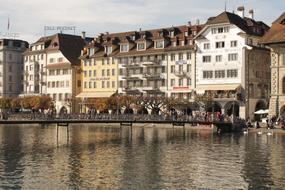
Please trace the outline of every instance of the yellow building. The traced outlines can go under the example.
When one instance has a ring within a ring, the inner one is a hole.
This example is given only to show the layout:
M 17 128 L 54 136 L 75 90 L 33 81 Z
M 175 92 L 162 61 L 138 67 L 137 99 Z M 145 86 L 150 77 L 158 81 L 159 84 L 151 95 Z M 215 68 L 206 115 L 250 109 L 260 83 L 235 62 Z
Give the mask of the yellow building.
M 116 52 L 118 47 L 116 47 L 115 42 L 116 39 L 114 39 L 109 36 L 103 36 L 101 35 L 85 47 L 81 55 L 81 71 L 82 85 L 82 89 L 81 93 L 77 97 L 82 98 L 82 105 L 81 112 L 86 112 L 86 108 L 84 105 L 88 99 L 101 98 L 107 98 L 111 96 L 116 93 L 117 89 L 117 65 L 114 60 L 113 56 Z

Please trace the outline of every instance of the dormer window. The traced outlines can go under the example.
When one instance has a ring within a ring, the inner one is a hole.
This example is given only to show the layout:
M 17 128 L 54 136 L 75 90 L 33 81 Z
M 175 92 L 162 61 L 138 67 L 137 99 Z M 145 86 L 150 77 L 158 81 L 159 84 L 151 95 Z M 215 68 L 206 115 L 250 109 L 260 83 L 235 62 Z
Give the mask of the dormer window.
M 164 41 L 162 40 L 158 40 L 160 41 L 156 41 L 155 44 L 155 49 L 163 49 L 164 47 Z
M 105 46 L 105 53 L 108 55 L 112 53 L 112 47 L 110 46 Z
M 185 31 L 184 34 L 185 37 L 189 36 L 188 35 L 188 31 Z
M 132 35 L 131 38 L 134 42 L 136 40 L 136 36 L 134 35 Z
M 147 49 L 146 48 L 145 42 L 140 42 L 142 43 L 138 43 L 137 46 L 137 50 L 140 51 Z
M 57 47 L 58 45 L 57 41 L 56 43 L 55 41 L 52 45 L 52 47 Z
M 158 35 L 160 36 L 158 37 L 163 37 L 163 32 L 161 30 Z
M 94 54 L 94 48 L 90 48 L 88 49 L 89 53 L 88 52 L 89 56 L 95 55 Z
M 173 31 L 170 31 L 170 37 L 172 37 L 172 39 L 175 35 L 174 29 Z
M 120 52 L 128 52 L 129 50 L 129 45 L 127 44 L 121 44 L 120 47 Z

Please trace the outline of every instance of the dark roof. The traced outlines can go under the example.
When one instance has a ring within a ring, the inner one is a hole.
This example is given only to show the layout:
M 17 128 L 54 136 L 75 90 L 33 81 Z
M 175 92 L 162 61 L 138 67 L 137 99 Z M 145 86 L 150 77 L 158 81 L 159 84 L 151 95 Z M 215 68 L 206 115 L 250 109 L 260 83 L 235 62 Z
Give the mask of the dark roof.
M 85 48 L 97 47 L 97 52 L 96 50 L 94 55 L 90 57 L 105 57 L 107 56 L 104 51 L 104 45 L 113 45 L 113 52 L 109 56 L 119 56 L 142 55 L 158 53 L 164 53 L 167 51 L 171 51 L 189 49 L 193 49 L 194 46 L 186 44 L 183 46 L 179 45 L 175 47 L 171 45 L 171 41 L 180 41 L 188 39 L 194 39 L 193 31 L 197 31 L 197 34 L 201 29 L 203 25 L 195 25 L 191 26 L 187 25 L 180 26 L 171 26 L 173 27 L 155 29 L 144 31 L 133 31 L 117 33 L 110 33 L 112 34 L 107 33 L 99 35 L 92 43 L 85 46 Z M 135 44 L 136 42 L 146 41 L 150 43 L 146 50 L 141 51 L 137 51 Z M 165 48 L 163 49 L 154 49 L 154 41 L 158 40 L 162 39 L 166 41 Z M 121 43 L 129 43 L 131 49 L 127 52 L 120 52 L 119 49 Z M 170 31 L 174 31 L 175 33 L 174 37 L 170 36 Z M 89 57 L 82 54 L 81 59 L 87 58 Z M 188 32 L 188 36 L 184 36 L 186 31 Z M 101 44 L 101 48 L 98 48 L 98 44 Z M 88 51 L 84 51 L 85 55 Z
M 228 23 L 233 24 L 235 25 L 248 34 L 252 35 L 263 36 L 264 34 L 269 28 L 265 23 L 258 21 L 256 21 L 250 18 L 245 17 L 243 18 L 233 13 L 227 12 L 225 11 L 215 17 L 210 17 L 205 25 L 211 25 L 224 23 Z
M 42 53 L 54 50 L 59 50 L 69 61 L 72 65 L 75 64 L 79 64 L 81 59 L 77 58 L 81 55 L 81 51 L 87 43 L 91 41 L 91 38 L 86 38 L 84 39 L 80 36 L 73 35 L 67 34 L 62 34 L 58 33 L 50 36 L 44 37 L 42 37 L 34 43 L 31 46 L 44 43 L 45 49 L 36 51 L 27 50 L 24 54 L 27 55 L 33 54 Z
M 285 42 L 285 11 L 278 19 L 273 22 L 271 27 L 269 31 L 265 34 L 261 41 L 261 43 L 268 44 L 278 43 L 282 43 Z

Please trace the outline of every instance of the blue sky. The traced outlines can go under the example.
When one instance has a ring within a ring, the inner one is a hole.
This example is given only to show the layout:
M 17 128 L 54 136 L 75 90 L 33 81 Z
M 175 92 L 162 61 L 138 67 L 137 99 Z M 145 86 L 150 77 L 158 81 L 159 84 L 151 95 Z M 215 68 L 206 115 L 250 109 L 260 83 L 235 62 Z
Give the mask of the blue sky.
M 261 20 L 270 25 L 280 15 L 285 11 L 285 4 L 284 0 L 0 0 L 0 32 L 6 32 L 7 28 L 8 16 L 10 19 L 10 32 L 19 33 L 22 39 L 32 42 L 44 35 L 44 25 L 53 26 L 63 25 L 66 26 L 76 26 L 76 34 L 80 34 L 82 31 L 86 31 L 87 35 L 93 37 L 98 34 L 104 32 L 118 32 L 123 31 L 155 28 L 162 27 L 166 27 L 174 25 L 182 25 L 190 21 L 194 24 L 198 18 L 200 23 L 204 23 L 208 17 L 214 16 L 224 11 L 225 1 L 227 2 L 227 9 L 230 13 L 242 4 L 245 8 L 246 15 L 249 9 L 254 9 L 255 20 Z

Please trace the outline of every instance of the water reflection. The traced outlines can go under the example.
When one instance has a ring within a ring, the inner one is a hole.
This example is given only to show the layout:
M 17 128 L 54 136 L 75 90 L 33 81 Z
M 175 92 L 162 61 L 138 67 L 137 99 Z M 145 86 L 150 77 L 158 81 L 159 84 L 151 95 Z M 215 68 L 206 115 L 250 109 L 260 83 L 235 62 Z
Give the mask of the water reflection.
M 70 127 L 69 138 L 64 127 L 59 128 L 58 139 L 55 126 L 44 127 L 32 126 L 0 126 L 0 189 L 40 189 L 44 188 L 51 189 L 86 189 L 90 188 L 103 189 L 226 189 L 282 189 L 285 182 L 285 143 L 285 137 L 282 133 L 269 136 L 252 133 L 245 135 L 226 135 L 220 136 L 213 134 L 211 130 L 197 130 L 177 128 L 148 127 L 144 128 L 134 127 L 132 133 L 129 127 L 120 128 L 115 126 L 74 126 Z

